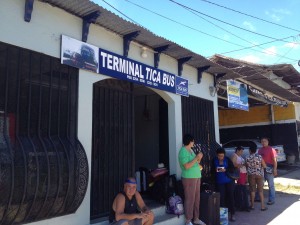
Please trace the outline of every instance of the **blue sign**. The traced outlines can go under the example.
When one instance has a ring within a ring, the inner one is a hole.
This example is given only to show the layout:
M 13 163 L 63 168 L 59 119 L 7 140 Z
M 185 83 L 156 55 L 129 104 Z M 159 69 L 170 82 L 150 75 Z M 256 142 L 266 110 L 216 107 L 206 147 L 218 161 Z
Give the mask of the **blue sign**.
M 227 80 L 227 85 L 228 103 L 228 107 L 242 110 L 248 111 L 249 109 L 248 99 L 247 88 L 246 84 L 241 83 L 233 80 Z
M 146 86 L 166 91 L 185 96 L 188 96 L 188 80 L 175 75 L 141 63 L 102 49 L 99 49 L 99 73 L 113 77 L 122 80 L 124 80 Z
M 64 35 L 62 35 L 61 54 L 61 63 L 64 64 L 102 74 L 122 80 L 124 80 L 146 86 L 174 93 L 179 95 L 188 96 L 188 80 L 175 75 L 141 63 L 102 49 L 97 47 L 77 40 Z

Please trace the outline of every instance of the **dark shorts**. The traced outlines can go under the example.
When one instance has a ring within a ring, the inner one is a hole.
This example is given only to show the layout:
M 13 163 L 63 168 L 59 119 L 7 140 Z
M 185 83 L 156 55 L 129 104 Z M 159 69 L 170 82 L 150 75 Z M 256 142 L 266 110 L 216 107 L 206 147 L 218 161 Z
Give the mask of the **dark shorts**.
M 263 191 L 264 179 L 262 176 L 256 175 L 250 175 L 248 176 L 249 186 L 250 192 L 255 192 L 257 187 L 258 192 L 262 192 Z
M 110 225 L 121 225 L 126 222 L 128 222 L 129 225 L 142 225 L 142 219 L 138 219 L 130 220 L 120 219 L 122 220 L 116 221 L 111 223 Z

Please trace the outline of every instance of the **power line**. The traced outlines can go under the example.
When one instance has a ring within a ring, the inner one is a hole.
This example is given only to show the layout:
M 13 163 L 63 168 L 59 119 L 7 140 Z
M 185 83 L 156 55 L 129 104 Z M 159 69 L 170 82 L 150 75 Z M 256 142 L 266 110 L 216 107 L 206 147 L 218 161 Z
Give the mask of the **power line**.
M 276 60 L 274 64 L 278 63 L 282 58 L 287 58 L 285 56 L 292 51 L 295 47 L 296 46 L 292 46 L 287 52 L 278 59 Z M 296 61 L 296 60 L 295 59 L 295 61 Z
M 222 54 L 226 54 L 231 52 L 243 50 L 260 46 L 274 42 L 278 41 L 282 41 L 289 38 L 294 37 L 295 36 L 290 36 L 285 38 L 277 39 L 274 40 L 269 42 L 251 46 L 250 47 L 246 47 L 233 42 L 228 41 L 215 36 L 204 32 L 197 29 L 174 20 L 155 12 L 148 9 L 142 6 L 132 2 L 128 0 L 124 0 L 136 6 L 152 13 L 180 25 L 186 27 L 190 29 L 206 35 L 225 42 L 238 46 L 243 48 L 236 50 L 231 51 L 224 53 L 220 53 Z M 251 44 L 253 44 L 252 43 L 230 32 L 211 22 L 205 19 L 199 15 L 194 13 L 189 9 L 185 9 L 187 10 L 201 18 L 206 21 L 212 24 L 229 33 Z M 119 13 L 133 22 L 137 24 L 142 27 L 144 27 L 126 15 L 104 0 L 101 0 L 104 2 Z M 292 59 L 285 56 L 287 53 L 284 55 L 280 55 L 277 53 L 274 54 L 282 57 L 280 58 L 285 58 L 290 60 L 293 61 L 297 61 L 294 59 Z M 258 50 L 252 49 L 254 51 L 266 54 L 268 53 L 264 52 Z
M 269 44 L 277 41 L 269 41 L 271 42 L 267 42 L 260 44 L 251 46 L 242 48 L 240 49 L 233 50 L 221 53 L 219 54 L 226 54 L 238 51 L 240 51 L 248 49 L 255 47 L 260 46 L 267 44 Z M 278 41 L 286 39 L 293 37 L 293 38 L 296 36 L 290 36 L 285 38 L 279 39 L 278 40 Z M 293 41 L 292 43 L 294 43 Z M 292 60 L 294 60 L 293 58 Z
M 293 36 L 286 37 L 284 38 L 278 39 L 265 43 L 254 45 L 247 47 L 231 42 L 220 38 L 204 32 L 190 26 L 184 24 L 175 20 L 169 18 L 165 16 L 155 12 L 151 10 L 140 5 L 130 1 L 131 0 L 124 0 L 131 4 L 136 6 L 142 9 L 152 13 L 163 18 L 190 29 L 206 35 L 217 39 L 228 43 L 236 45 L 244 48 L 242 48 L 238 50 L 233 50 L 236 51 L 252 48 L 272 43 L 277 41 L 281 41 L 288 38 L 295 37 Z M 209 21 L 205 19 L 199 15 L 194 12 L 190 12 L 198 16 L 208 22 L 212 24 L 241 39 L 248 42 L 248 43 L 252 44 L 252 43 L 246 40 L 241 38 L 234 34 Z M 257 50 L 253 49 L 253 51 L 256 51 L 262 53 L 267 54 L 267 53 Z M 291 58 L 286 57 L 287 59 L 295 61 L 293 60 L 295 59 L 289 59 Z M 191 10 L 187 9 L 185 10 L 189 10 L 189 11 Z
M 154 14 L 168 20 L 177 24 L 185 27 L 195 31 L 214 38 L 231 44 L 241 47 L 243 47 L 243 46 L 236 43 L 225 40 L 213 35 L 207 33 L 200 30 L 187 25 L 180 22 L 172 19 L 160 14 L 153 11 L 142 6 L 128 0 L 124 0 L 138 7 Z
M 215 5 L 219 7 L 224 8 L 231 11 L 244 15 L 245 15 L 252 18 L 263 21 L 264 22 L 278 26 L 291 30 L 295 31 L 300 32 L 300 30 L 295 29 L 293 28 L 278 24 L 279 23 L 275 23 L 261 18 L 248 14 L 234 9 L 221 5 L 218 4 L 207 0 L 199 0 L 213 5 Z
M 141 25 L 137 22 L 126 15 L 119 10 L 115 8 L 115 7 L 104 0 L 101 0 L 108 5 L 116 11 L 131 21 L 136 24 L 142 27 L 142 25 Z
M 233 33 L 212 22 L 206 19 L 192 11 L 188 9 L 185 9 L 197 16 L 209 23 L 228 33 L 248 43 L 253 44 L 253 43 Z M 244 49 L 256 47 L 259 47 L 261 49 L 266 51 L 267 52 L 263 52 L 253 49 L 253 51 L 257 51 L 266 54 L 270 53 L 281 57 L 281 58 L 285 58 L 291 60 L 295 60 L 285 56 L 289 53 L 287 51 L 287 53 L 283 55 L 276 53 L 274 54 L 274 53 L 264 49 L 258 45 L 256 45 L 254 46 L 242 48 Z M 295 36 L 291 36 L 286 38 L 281 39 L 281 40 L 289 38 Z M 273 41 L 268 42 L 271 43 L 275 41 Z M 265 42 L 264 44 L 266 44 Z
M 182 7 L 193 11 L 203 15 L 210 18 L 218 21 L 225 24 L 229 25 L 238 29 L 240 29 L 257 35 L 265 37 L 270 39 L 277 40 L 279 40 L 275 38 L 267 35 L 262 34 L 246 29 L 235 25 L 219 19 L 206 14 L 197 10 L 191 8 L 187 6 L 177 2 L 173 0 L 169 0 L 169 1 Z M 281 40 L 284 42 L 287 42 L 285 41 Z

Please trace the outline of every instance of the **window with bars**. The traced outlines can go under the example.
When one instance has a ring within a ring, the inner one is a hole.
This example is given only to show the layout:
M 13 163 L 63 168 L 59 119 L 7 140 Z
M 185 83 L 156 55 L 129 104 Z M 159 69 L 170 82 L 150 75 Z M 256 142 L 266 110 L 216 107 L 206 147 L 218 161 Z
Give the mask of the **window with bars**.
M 61 64 L 59 59 L 0 42 L 0 191 L 1 195 L 0 202 L 0 224 L 17 224 L 31 222 L 68 214 L 75 212 L 81 203 L 86 192 L 88 181 L 88 161 L 84 150 L 77 137 L 77 112 L 78 90 L 78 69 Z

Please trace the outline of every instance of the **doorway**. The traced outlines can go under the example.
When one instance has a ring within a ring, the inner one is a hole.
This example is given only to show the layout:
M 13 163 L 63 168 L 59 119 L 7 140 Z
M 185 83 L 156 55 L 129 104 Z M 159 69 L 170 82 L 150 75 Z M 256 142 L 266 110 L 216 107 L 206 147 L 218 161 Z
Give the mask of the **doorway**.
M 117 193 L 122 190 L 124 180 L 130 176 L 134 176 L 135 172 L 140 167 L 146 167 L 150 169 L 156 168 L 158 163 L 162 162 L 167 166 L 169 165 L 168 110 L 168 104 L 156 93 L 149 88 L 124 81 L 113 79 L 107 79 L 94 84 L 93 89 L 93 118 L 92 151 L 91 193 L 91 211 L 90 216 L 92 221 L 93 220 L 108 216 L 111 205 L 114 198 Z

